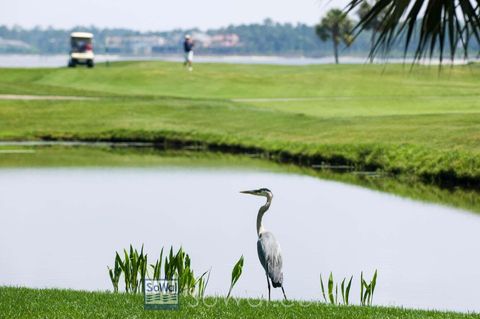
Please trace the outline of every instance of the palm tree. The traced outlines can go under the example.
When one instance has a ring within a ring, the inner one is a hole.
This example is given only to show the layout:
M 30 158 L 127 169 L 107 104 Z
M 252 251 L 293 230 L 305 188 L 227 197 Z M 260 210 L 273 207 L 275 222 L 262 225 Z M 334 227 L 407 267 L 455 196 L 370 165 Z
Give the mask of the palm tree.
M 377 34 L 381 29 L 381 25 L 382 19 L 385 14 L 383 10 L 380 14 L 374 17 L 367 23 L 365 25 L 363 29 L 371 31 L 370 42 L 370 46 L 371 50 L 375 47 L 375 39 Z M 379 0 L 374 0 L 372 4 L 369 0 L 363 2 L 359 5 L 359 9 L 356 13 L 360 20 L 363 20 L 370 13 L 373 6 Z M 373 63 L 374 56 L 371 53 L 369 57 L 370 59 L 370 63 Z
M 353 25 L 352 21 L 348 18 L 347 14 L 343 12 L 339 9 L 331 9 L 326 15 L 315 28 L 317 36 L 323 41 L 332 40 L 334 52 L 335 60 L 336 64 L 340 63 L 339 62 L 338 57 L 338 47 L 341 42 L 348 46 L 352 43 L 352 39 L 351 32 Z
M 465 57 L 468 57 L 469 45 L 473 37 L 480 44 L 480 0 L 474 0 L 378 0 L 361 19 L 356 27 L 357 32 L 367 29 L 372 21 L 378 18 L 380 22 L 379 33 L 370 54 L 374 55 L 381 50 L 387 53 L 400 38 L 404 43 L 404 55 L 412 43 L 415 50 L 415 60 L 427 57 L 431 58 L 437 49 L 439 53 L 440 61 L 444 58 L 445 49 L 449 51 L 450 57 L 453 61 L 458 47 L 464 50 Z M 350 0 L 346 13 L 358 7 L 369 0 Z M 418 31 L 418 36 L 413 37 Z

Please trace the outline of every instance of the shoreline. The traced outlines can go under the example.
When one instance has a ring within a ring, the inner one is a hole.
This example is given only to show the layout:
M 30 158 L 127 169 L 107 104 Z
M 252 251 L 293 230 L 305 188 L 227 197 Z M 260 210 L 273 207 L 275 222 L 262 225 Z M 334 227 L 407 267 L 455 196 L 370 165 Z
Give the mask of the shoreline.
M 231 55 L 196 54 L 194 63 L 214 63 L 237 64 L 250 64 L 254 65 L 259 64 L 293 66 L 303 66 L 314 65 L 335 64 L 334 56 L 315 57 L 286 55 L 243 55 L 239 54 Z M 44 67 L 48 68 L 63 67 L 67 66 L 68 58 L 68 54 L 0 54 L 0 68 L 27 68 Z M 131 61 L 152 61 L 175 62 L 182 63 L 184 58 L 181 54 L 163 54 L 144 56 L 113 54 L 97 54 L 95 58 L 96 63 L 118 62 Z M 411 65 L 415 61 L 411 58 L 394 57 L 385 59 L 381 58 L 376 59 L 373 64 L 402 64 Z M 369 60 L 368 56 L 341 56 L 340 59 L 341 64 L 369 64 Z M 418 65 L 431 66 L 436 66 L 440 65 L 439 60 L 435 59 L 430 60 L 427 59 L 414 63 Z M 465 60 L 463 59 L 458 59 L 453 62 L 453 65 L 464 65 L 472 63 L 480 62 L 480 59 Z M 441 64 L 446 66 L 452 65 L 451 60 L 444 60 Z
M 468 213 L 480 214 L 479 191 L 472 190 L 454 189 L 442 189 L 437 186 L 430 184 L 421 183 L 413 177 L 405 176 L 393 176 L 378 172 L 355 171 L 355 167 L 347 166 L 322 165 L 300 166 L 292 164 L 276 162 L 255 153 L 245 154 L 228 154 L 221 152 L 215 152 L 193 147 L 186 147 L 175 150 L 155 147 L 153 143 L 126 143 L 88 142 L 31 141 L 27 142 L 0 142 L 0 169 L 47 168 L 108 168 L 119 167 L 124 168 L 153 167 L 166 165 L 196 167 L 243 168 L 255 170 L 259 169 L 271 172 L 292 173 L 332 181 L 399 196 L 416 201 L 443 205 L 461 210 Z
M 47 145 L 99 146 L 142 147 L 151 147 L 158 150 L 183 150 L 202 151 L 232 155 L 241 155 L 252 154 L 273 162 L 283 164 L 292 164 L 302 168 L 321 169 L 325 168 L 345 172 L 368 174 L 379 174 L 393 177 L 398 179 L 403 178 L 411 179 L 426 185 L 433 185 L 441 189 L 452 190 L 456 189 L 480 191 L 480 176 L 460 176 L 454 171 L 450 170 L 426 172 L 418 174 L 405 171 L 399 168 L 388 168 L 379 163 L 365 161 L 368 156 L 356 156 L 357 160 L 353 160 L 347 156 L 334 151 L 329 155 L 319 152 L 309 153 L 251 145 L 221 141 L 214 138 L 194 138 L 171 132 L 144 132 L 110 131 L 97 134 L 93 133 L 88 136 L 82 136 L 68 133 L 46 134 L 39 134 L 36 139 L 24 139 L 0 140 L 0 146 L 17 146 L 24 145 L 37 146 L 42 144 Z M 366 150 L 359 150 L 361 154 Z M 371 150 L 372 154 L 378 150 Z

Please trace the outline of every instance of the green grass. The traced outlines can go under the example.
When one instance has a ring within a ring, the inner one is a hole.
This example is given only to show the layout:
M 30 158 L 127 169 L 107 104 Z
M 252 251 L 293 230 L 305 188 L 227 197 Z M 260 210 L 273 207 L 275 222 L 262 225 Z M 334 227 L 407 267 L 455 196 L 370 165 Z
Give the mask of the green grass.
M 354 164 L 360 169 L 380 169 L 393 174 L 404 174 L 418 177 L 423 181 L 443 184 L 474 185 L 480 181 L 480 67 L 476 65 L 445 68 L 440 74 L 437 68 L 419 67 L 412 71 L 400 65 L 376 66 L 369 65 L 313 66 L 282 66 L 205 64 L 197 65 L 194 72 L 186 72 L 178 63 L 150 62 L 121 62 L 108 67 L 101 65 L 92 70 L 82 69 L 1 69 L 0 93 L 100 96 L 100 101 L 0 101 L 0 139 L 73 139 L 106 140 L 113 139 L 149 141 L 168 139 L 193 141 L 206 144 L 260 149 L 280 157 L 308 158 L 311 163 L 325 162 Z M 260 98 L 309 98 L 289 101 L 250 100 Z
M 83 149 L 34 148 L 35 153 L 27 154 L 2 153 L 1 150 L 19 148 L 0 146 L 0 167 L 58 166 L 112 166 L 191 165 L 191 156 L 208 167 L 235 164 L 304 174 L 337 180 L 419 199 L 445 203 L 480 212 L 479 193 L 457 189 L 445 190 L 429 185 L 416 183 L 416 179 L 438 183 L 452 181 L 458 185 L 480 182 L 480 69 L 478 65 L 447 68 L 439 74 L 437 68 L 418 67 L 411 72 L 402 66 L 280 66 L 207 64 L 197 65 L 192 73 L 185 72 L 179 64 L 155 62 L 124 62 L 113 63 L 110 69 L 100 64 L 94 69 L 0 69 L 0 94 L 98 96 L 100 100 L 68 101 L 14 101 L 0 100 L 0 140 L 76 139 L 95 140 L 161 141 L 166 140 L 191 141 L 209 145 L 254 148 L 270 154 L 282 161 L 294 156 L 303 163 L 351 163 L 362 169 L 378 169 L 400 176 L 396 179 L 377 179 L 330 172 L 319 172 L 306 167 L 270 164 L 263 161 L 227 156 L 220 159 L 194 153 L 162 157 L 150 150 L 131 152 L 101 148 Z M 140 296 L 60 290 L 42 290 L 2 287 L 0 291 L 0 318 L 141 318 L 145 317 L 264 318 L 471 318 L 479 316 L 376 307 L 334 307 L 313 302 L 306 308 L 297 303 L 287 310 L 276 303 L 255 308 L 249 307 L 246 299 L 237 304 L 220 299 L 216 307 L 183 308 L 178 312 L 144 312 Z M 294 98 L 287 101 L 257 99 Z
M 323 318 L 350 318 L 354 319 L 373 318 L 379 319 L 414 318 L 430 319 L 451 318 L 478 318 L 478 314 L 464 314 L 449 312 L 413 310 L 398 308 L 346 306 L 331 306 L 316 302 L 289 302 L 287 308 L 279 302 L 272 302 L 268 304 L 265 300 L 244 299 L 227 301 L 223 298 L 207 298 L 205 302 L 209 305 L 190 306 L 196 303 L 193 298 L 181 298 L 181 310 L 157 311 L 143 311 L 143 299 L 142 295 L 115 294 L 103 292 L 90 292 L 49 289 L 40 290 L 36 289 L 5 287 L 0 287 L 0 317 L 12 319 L 20 318 L 24 319 L 37 318 L 112 318 L 226 318 Z M 250 305 L 259 305 L 254 308 Z M 215 307 L 209 306 L 214 303 Z
M 171 96 L 193 98 L 281 98 L 292 97 L 368 97 L 375 101 L 377 97 L 407 97 L 430 96 L 444 97 L 459 96 L 478 96 L 478 79 L 479 65 L 462 66 L 453 68 L 444 68 L 440 75 L 437 67 L 416 67 L 412 73 L 408 66 L 394 65 L 383 66 L 361 65 L 282 66 L 264 65 L 198 64 L 193 73 L 185 72 L 180 63 L 156 62 L 119 62 L 107 67 L 100 65 L 92 70 L 82 68 L 74 69 L 63 68 L 59 69 L 2 69 L 2 83 L 53 86 L 58 88 L 96 92 L 102 96 L 107 92 L 114 94 Z

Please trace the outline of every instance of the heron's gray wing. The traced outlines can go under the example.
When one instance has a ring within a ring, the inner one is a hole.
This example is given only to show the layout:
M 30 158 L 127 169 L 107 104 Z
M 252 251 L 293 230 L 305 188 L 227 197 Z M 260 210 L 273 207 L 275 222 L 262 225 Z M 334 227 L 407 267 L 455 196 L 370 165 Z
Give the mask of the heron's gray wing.
M 282 264 L 283 263 L 282 258 L 280 247 L 278 243 L 272 233 L 268 232 L 263 232 L 260 236 L 257 243 L 257 250 L 260 261 L 272 282 L 273 287 L 278 287 L 282 286 L 283 281 Z
M 267 270 L 266 261 L 266 257 L 264 249 L 262 243 L 261 238 L 259 238 L 257 242 L 257 251 L 260 262 L 264 269 Z

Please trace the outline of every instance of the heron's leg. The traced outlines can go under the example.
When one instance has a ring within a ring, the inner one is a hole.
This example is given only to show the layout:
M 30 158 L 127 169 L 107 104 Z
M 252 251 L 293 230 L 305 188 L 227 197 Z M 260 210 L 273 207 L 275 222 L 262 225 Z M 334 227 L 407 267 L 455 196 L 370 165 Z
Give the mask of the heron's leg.
M 271 298 L 271 288 L 269 278 L 267 272 L 266 274 L 268 289 L 268 299 L 270 302 Z
M 285 293 L 283 285 L 281 287 L 285 300 L 288 301 L 288 300 Z

